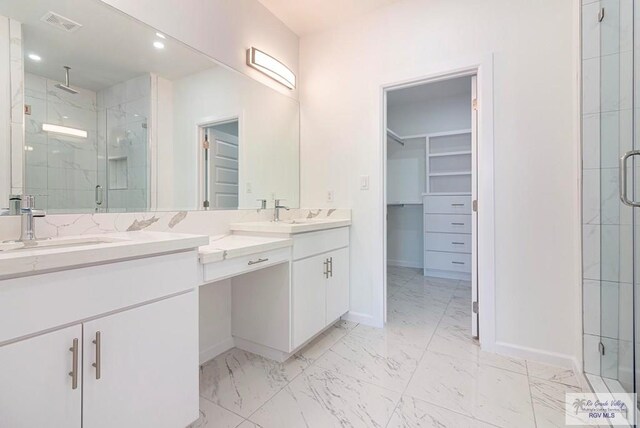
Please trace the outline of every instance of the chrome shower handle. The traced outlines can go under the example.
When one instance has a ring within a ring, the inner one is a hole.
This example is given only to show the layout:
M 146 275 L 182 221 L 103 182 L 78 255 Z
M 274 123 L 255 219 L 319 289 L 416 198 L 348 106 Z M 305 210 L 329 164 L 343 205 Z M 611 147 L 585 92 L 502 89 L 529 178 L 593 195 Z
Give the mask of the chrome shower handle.
M 640 207 L 640 202 L 636 202 L 628 198 L 627 189 L 628 185 L 627 174 L 627 162 L 629 158 L 640 155 L 640 150 L 634 150 L 626 152 L 620 159 L 619 172 L 619 186 L 620 200 L 625 204 L 632 207 Z
M 95 202 L 98 206 L 102 205 L 103 201 L 103 189 L 101 185 L 96 185 L 95 188 Z

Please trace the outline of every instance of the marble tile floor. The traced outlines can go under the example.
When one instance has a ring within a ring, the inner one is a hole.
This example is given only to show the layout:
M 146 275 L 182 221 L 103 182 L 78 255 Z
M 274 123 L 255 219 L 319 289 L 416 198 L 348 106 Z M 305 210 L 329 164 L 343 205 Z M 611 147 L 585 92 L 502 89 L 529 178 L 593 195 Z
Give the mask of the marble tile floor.
M 564 409 L 564 392 L 578 392 L 583 388 L 574 373 L 570 370 L 483 352 L 470 336 L 470 284 L 466 282 L 424 277 L 419 269 L 388 267 L 388 322 L 383 330 L 345 321 L 335 324 L 288 361 L 278 363 L 235 348 L 201 366 L 200 391 L 200 419 L 189 428 L 212 427 L 269 428 L 326 427 L 560 427 L 565 426 Z

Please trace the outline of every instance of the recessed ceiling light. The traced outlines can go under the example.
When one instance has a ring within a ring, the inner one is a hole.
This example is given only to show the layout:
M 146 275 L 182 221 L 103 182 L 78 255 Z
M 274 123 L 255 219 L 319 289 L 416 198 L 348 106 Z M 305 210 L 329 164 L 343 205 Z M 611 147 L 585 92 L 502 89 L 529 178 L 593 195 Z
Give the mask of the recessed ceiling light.
M 34 61 L 38 62 L 42 60 L 42 58 L 38 55 L 34 53 L 30 53 L 32 54 L 28 54 L 29 60 L 30 58 L 33 62 Z
M 157 32 L 156 31 L 156 36 L 163 39 L 166 39 L 166 36 L 161 33 Z
M 163 43 L 159 41 L 155 41 L 153 44 L 153 46 L 157 49 L 164 49 L 165 46 L 164 43 Z

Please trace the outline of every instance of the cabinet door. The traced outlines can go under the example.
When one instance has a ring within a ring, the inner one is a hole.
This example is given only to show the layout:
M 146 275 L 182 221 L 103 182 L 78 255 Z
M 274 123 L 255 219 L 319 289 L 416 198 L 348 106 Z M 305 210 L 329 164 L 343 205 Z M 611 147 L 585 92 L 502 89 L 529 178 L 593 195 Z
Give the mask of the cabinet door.
M 135 308 L 89 322 L 84 324 L 84 385 L 83 428 L 137 427 L 170 428 L 187 426 L 199 417 L 198 390 L 198 305 L 196 292 L 181 295 Z M 100 332 L 100 340 L 95 344 L 96 332 Z M 94 365 L 99 362 L 100 378 Z
M 43 427 L 59 427 L 72 428 L 81 426 L 81 367 L 82 327 L 78 325 L 0 347 L 0 427 L 24 428 Z M 72 350 L 75 338 L 77 349 L 77 365 L 75 368 Z M 75 370 L 77 377 L 77 386 L 73 390 L 73 379 L 69 374 Z
M 328 253 L 330 260 L 331 273 L 327 282 L 326 297 L 326 322 L 330 323 L 342 316 L 349 310 L 350 299 L 349 290 L 349 248 L 345 248 Z
M 324 263 L 328 258 L 327 253 L 293 262 L 292 283 L 293 313 L 293 348 L 298 347 L 324 328 L 326 324 L 326 284 L 327 280 L 325 272 L 326 268 Z

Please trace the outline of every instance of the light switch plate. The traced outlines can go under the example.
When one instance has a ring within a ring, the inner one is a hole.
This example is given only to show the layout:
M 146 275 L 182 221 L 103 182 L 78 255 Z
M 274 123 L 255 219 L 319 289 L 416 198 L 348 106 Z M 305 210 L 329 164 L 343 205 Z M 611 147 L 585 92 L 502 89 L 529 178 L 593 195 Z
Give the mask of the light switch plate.
M 364 175 L 360 177 L 360 189 L 363 190 L 369 190 L 369 177 L 368 175 Z
M 327 202 L 333 202 L 334 198 L 334 192 L 331 190 L 330 189 L 327 193 Z

